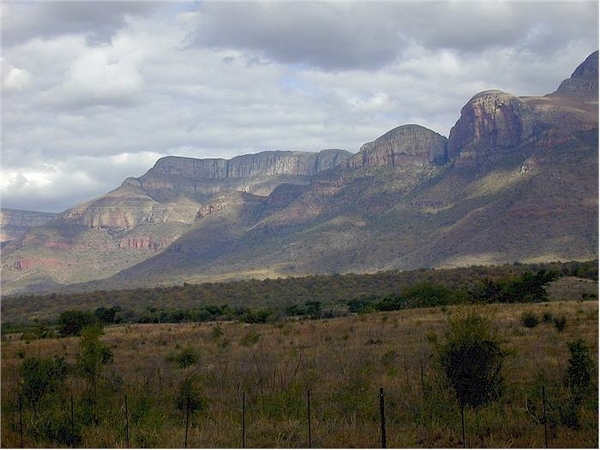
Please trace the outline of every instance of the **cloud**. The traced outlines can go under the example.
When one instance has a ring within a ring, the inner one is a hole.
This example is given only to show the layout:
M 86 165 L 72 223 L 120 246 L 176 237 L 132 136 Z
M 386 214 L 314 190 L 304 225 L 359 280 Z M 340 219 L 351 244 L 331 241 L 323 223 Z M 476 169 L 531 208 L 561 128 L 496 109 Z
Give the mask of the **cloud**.
M 5 2 L 2 8 L 2 32 L 4 45 L 16 45 L 36 38 L 44 40 L 66 35 L 85 35 L 89 43 L 97 44 L 109 42 L 114 33 L 126 25 L 126 19 L 131 16 L 150 15 L 159 11 L 166 4 L 159 2 L 137 1 L 43 1 Z
M 5 2 L 2 7 L 3 42 L 2 87 L 2 206 L 58 211 L 113 189 L 126 177 L 143 175 L 161 155 L 230 158 L 240 154 L 279 149 L 316 151 L 325 148 L 343 148 L 356 153 L 361 145 L 404 123 L 418 123 L 446 136 L 459 116 L 461 107 L 477 92 L 494 87 L 519 95 L 542 95 L 553 91 L 598 44 L 598 2 L 525 3 L 521 2 L 198 2 Z

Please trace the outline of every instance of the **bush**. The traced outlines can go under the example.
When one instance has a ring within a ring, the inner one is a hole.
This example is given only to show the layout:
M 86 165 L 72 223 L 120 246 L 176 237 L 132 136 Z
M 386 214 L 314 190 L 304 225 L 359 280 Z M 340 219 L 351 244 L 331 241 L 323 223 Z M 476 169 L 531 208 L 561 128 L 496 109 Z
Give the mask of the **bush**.
M 555 318 L 554 321 L 555 328 L 560 332 L 563 331 L 566 325 L 566 317 L 564 316 L 559 317 L 561 318 Z
M 202 409 L 204 406 L 205 400 L 203 396 L 203 393 L 200 376 L 193 374 L 184 379 L 179 388 L 176 400 L 176 405 L 177 409 L 184 411 L 188 410 L 192 413 Z
M 523 314 L 521 320 L 523 325 L 528 328 L 533 328 L 537 326 L 539 322 L 539 320 L 537 316 L 533 313 L 529 312 Z
M 86 312 L 79 310 L 68 310 L 60 314 L 58 321 L 60 334 L 63 336 L 79 336 L 84 328 L 99 322 L 96 316 L 90 312 Z
M 502 392 L 503 382 L 501 371 L 504 354 L 500 347 L 499 338 L 490 331 L 488 320 L 472 310 L 449 320 L 449 328 L 445 335 L 445 343 L 439 345 L 438 352 L 438 359 L 446 377 L 455 391 L 456 397 L 461 405 L 480 406 L 499 398 Z
M 572 398 L 575 404 L 579 405 L 584 397 L 589 393 L 592 382 L 592 376 L 595 365 L 590 352 L 583 339 L 579 339 L 567 343 L 571 356 L 568 362 L 567 372 L 565 381 L 570 390 Z
M 36 411 L 38 411 L 40 403 L 44 396 L 48 393 L 55 392 L 60 386 L 67 375 L 68 368 L 63 358 L 54 357 L 50 358 L 29 357 L 24 359 L 20 368 L 21 382 L 21 391 L 24 401 Z

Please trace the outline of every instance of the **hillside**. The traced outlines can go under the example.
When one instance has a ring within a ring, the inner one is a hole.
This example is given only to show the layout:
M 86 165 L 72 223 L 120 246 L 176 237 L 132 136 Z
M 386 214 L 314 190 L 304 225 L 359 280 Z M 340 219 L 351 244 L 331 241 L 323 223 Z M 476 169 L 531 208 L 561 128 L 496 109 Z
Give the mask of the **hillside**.
M 418 125 L 403 125 L 366 144 L 354 155 L 342 150 L 326 150 L 319 153 L 266 152 L 227 160 L 199 160 L 171 157 L 161 159 L 145 176 L 128 179 L 113 192 L 67 211 L 49 226 L 32 229 L 19 241 L 11 244 L 3 251 L 2 274 L 4 292 L 59 290 L 61 285 L 80 283 L 79 289 L 111 288 L 179 284 L 186 282 L 340 273 L 473 265 L 596 259 L 598 251 L 598 52 L 589 56 L 554 93 L 541 97 L 519 97 L 495 89 L 478 93 L 468 101 L 447 138 Z

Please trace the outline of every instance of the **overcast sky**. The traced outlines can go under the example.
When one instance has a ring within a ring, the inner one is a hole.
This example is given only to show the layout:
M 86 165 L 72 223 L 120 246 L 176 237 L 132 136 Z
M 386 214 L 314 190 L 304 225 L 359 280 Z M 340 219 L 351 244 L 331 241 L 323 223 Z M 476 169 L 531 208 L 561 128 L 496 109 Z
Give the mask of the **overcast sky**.
M 0 7 L 2 26 L 2 207 L 57 212 L 115 189 L 127 176 L 141 176 L 163 155 L 225 158 L 267 150 L 318 150 L 337 147 L 356 153 L 361 145 L 402 124 L 418 123 L 446 136 L 460 115 L 460 109 L 478 91 L 497 88 L 518 95 L 543 95 L 553 91 L 598 46 L 598 1 L 589 2 L 349 2 L 213 2 L 3 1 Z

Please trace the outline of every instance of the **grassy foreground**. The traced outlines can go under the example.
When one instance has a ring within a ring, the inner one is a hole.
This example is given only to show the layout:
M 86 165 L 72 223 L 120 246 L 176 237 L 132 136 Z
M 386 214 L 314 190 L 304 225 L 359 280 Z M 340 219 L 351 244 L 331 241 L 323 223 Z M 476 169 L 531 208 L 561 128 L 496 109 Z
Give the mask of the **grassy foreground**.
M 89 387 L 83 379 L 70 374 L 59 392 L 48 393 L 36 411 L 18 403 L 19 368 L 25 358 L 58 356 L 73 365 L 80 350 L 80 338 L 45 339 L 26 342 L 15 336 L 2 341 L 2 447 L 20 447 L 22 429 L 25 447 L 69 447 L 67 442 L 60 443 L 61 432 L 73 428 L 80 438 L 77 447 L 127 447 L 147 447 L 184 447 L 186 418 L 185 410 L 177 409 L 177 396 L 185 379 L 195 378 L 202 400 L 200 409 L 190 415 L 187 447 L 242 447 L 242 398 L 245 398 L 245 446 L 250 447 L 308 447 L 307 390 L 311 401 L 311 443 L 313 447 L 380 447 L 379 387 L 384 389 L 388 447 L 462 447 L 461 415 L 455 399 L 437 367 L 433 342 L 442 338 L 448 317 L 464 307 L 459 306 L 374 313 L 320 320 L 305 320 L 263 324 L 226 323 L 146 324 L 109 326 L 100 340 L 112 350 L 114 360 L 103 368 L 96 390 L 95 415 L 90 419 Z M 488 316 L 508 352 L 504 367 L 505 391 L 500 400 L 485 407 L 465 410 L 466 444 L 470 447 L 505 447 L 538 448 L 544 446 L 542 386 L 547 396 L 547 427 L 549 447 L 598 447 L 597 370 L 593 377 L 595 391 L 576 411 L 577 423 L 567 421 L 561 406 L 567 393 L 563 382 L 570 354 L 567 343 L 582 338 L 591 350 L 597 368 L 598 336 L 598 301 L 476 306 L 477 311 Z M 200 357 L 186 368 L 176 364 L 187 351 Z M 533 313 L 541 321 L 530 329 L 522 323 L 523 313 Z M 565 330 L 559 331 L 551 318 L 566 317 Z

